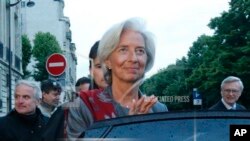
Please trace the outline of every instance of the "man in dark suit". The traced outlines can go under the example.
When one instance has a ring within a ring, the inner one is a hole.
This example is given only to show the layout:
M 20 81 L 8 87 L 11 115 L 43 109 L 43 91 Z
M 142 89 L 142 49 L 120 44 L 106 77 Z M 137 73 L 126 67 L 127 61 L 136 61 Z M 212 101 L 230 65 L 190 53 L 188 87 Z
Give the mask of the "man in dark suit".
M 15 101 L 15 108 L 11 111 L 5 116 L 0 118 L 0 140 L 3 141 L 42 141 L 43 139 L 43 133 L 46 129 L 46 125 L 48 121 L 48 118 L 43 115 L 42 115 L 41 111 L 37 108 L 39 97 L 41 93 L 40 87 L 36 85 L 35 82 L 25 80 L 21 80 L 16 83 L 16 84 L 14 92 Z
M 237 103 L 236 103 L 241 95 L 244 87 L 242 82 L 240 79 L 240 78 L 233 76 L 229 76 L 222 81 L 221 86 L 221 93 L 222 99 L 214 105 L 208 109 L 211 110 L 246 110 L 246 108 L 244 106 Z

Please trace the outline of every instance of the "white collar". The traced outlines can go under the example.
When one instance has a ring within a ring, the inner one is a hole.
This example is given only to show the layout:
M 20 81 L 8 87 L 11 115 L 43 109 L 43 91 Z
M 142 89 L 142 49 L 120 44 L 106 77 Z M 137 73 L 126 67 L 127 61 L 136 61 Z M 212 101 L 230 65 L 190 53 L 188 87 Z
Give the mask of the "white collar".
M 228 110 L 232 109 L 236 110 L 236 103 L 233 104 L 235 105 L 231 106 L 225 102 L 223 98 L 221 100 L 224 105 L 227 109 Z

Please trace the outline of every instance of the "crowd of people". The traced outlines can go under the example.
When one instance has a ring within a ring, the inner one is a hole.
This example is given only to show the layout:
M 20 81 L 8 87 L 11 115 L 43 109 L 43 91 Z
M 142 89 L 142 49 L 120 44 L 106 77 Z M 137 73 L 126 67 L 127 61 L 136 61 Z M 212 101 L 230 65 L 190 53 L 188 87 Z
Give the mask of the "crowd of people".
M 40 87 L 34 82 L 26 80 L 21 80 L 17 82 L 14 92 L 15 102 L 15 108 L 5 116 L 0 118 L 0 139 L 6 141 L 29 141 L 35 141 L 64 139 L 75 140 L 84 136 L 84 132 L 96 121 L 132 115 L 160 112 L 167 112 L 169 108 L 164 104 L 160 103 L 154 95 L 148 96 L 142 93 L 139 88 L 145 75 L 152 67 L 154 63 L 155 53 L 155 43 L 151 32 L 146 29 L 144 22 L 137 18 L 133 18 L 114 25 L 103 35 L 101 39 L 92 46 L 89 55 L 90 61 L 89 66 L 90 78 L 86 77 L 82 77 L 77 81 L 75 86 L 76 90 L 74 100 L 69 103 L 60 104 L 60 95 L 62 91 L 62 87 L 57 81 L 49 79 L 42 81 Z M 244 88 L 241 80 L 238 77 L 230 76 L 221 82 L 221 93 L 222 99 L 209 109 L 212 110 L 242 110 L 247 109 L 243 106 L 236 103 L 240 96 Z

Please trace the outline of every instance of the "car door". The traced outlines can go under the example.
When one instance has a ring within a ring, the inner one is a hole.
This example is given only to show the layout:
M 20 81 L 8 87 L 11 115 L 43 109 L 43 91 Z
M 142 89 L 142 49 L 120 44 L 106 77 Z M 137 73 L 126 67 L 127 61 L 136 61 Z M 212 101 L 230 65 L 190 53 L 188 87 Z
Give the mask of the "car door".
M 201 112 L 193 111 L 188 112 L 174 112 L 158 113 L 142 115 L 131 116 L 118 118 L 96 122 L 90 129 L 85 132 L 84 139 L 96 139 L 96 138 L 104 140 L 146 140 L 150 141 L 154 140 L 159 141 L 163 140 L 166 141 L 195 141 L 193 140 L 202 141 L 212 141 L 216 140 L 223 141 L 229 141 L 230 137 L 230 125 L 250 125 L 250 113 L 241 111 L 205 111 Z

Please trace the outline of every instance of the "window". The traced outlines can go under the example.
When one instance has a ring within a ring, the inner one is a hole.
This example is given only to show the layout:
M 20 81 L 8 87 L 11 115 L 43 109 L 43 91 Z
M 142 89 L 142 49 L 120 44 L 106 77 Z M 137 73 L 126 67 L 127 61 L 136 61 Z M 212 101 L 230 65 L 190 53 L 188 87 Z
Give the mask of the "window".
M 0 42 L 0 58 L 3 58 L 3 44 L 4 43 Z
M 11 51 L 9 55 L 9 53 L 10 49 L 8 48 L 6 48 L 6 59 L 9 63 L 10 61 L 12 65 L 12 53 Z M 11 56 L 11 61 L 10 58 L 10 54 Z
M 72 35 L 71 31 L 67 31 L 69 32 L 66 32 L 66 39 L 70 40 L 71 42 Z
M 22 8 L 25 7 L 25 1 L 23 1 L 22 0 L 21 5 Z
M 20 70 L 20 67 L 21 61 L 19 57 L 15 55 L 15 68 L 19 70 Z
M 0 81 L 1 79 L 0 84 L 0 114 L 2 111 L 2 90 L 3 84 L 2 86 L 3 83 L 2 78 L 2 74 L 0 73 Z M 4 72 L 3 71 L 3 70 L 1 66 L 0 67 L 0 72 Z M 0 41 L 0 43 L 1 43 L 1 42 Z
M 96 122 L 80 137 L 90 138 L 88 139 L 95 138 L 93 139 L 100 138 L 105 140 L 114 139 L 131 139 L 141 141 L 150 141 L 154 140 L 161 141 L 191 141 L 195 140 L 200 141 L 212 141 L 217 140 L 224 141 L 228 141 L 230 136 L 230 125 L 245 125 L 250 124 L 250 116 L 249 112 L 239 111 L 235 112 L 221 111 L 217 112 L 211 111 L 200 111 L 195 113 L 191 111 L 192 112 L 182 112 L 174 113 L 168 112 L 139 115 L 123 117 L 115 118 Z

